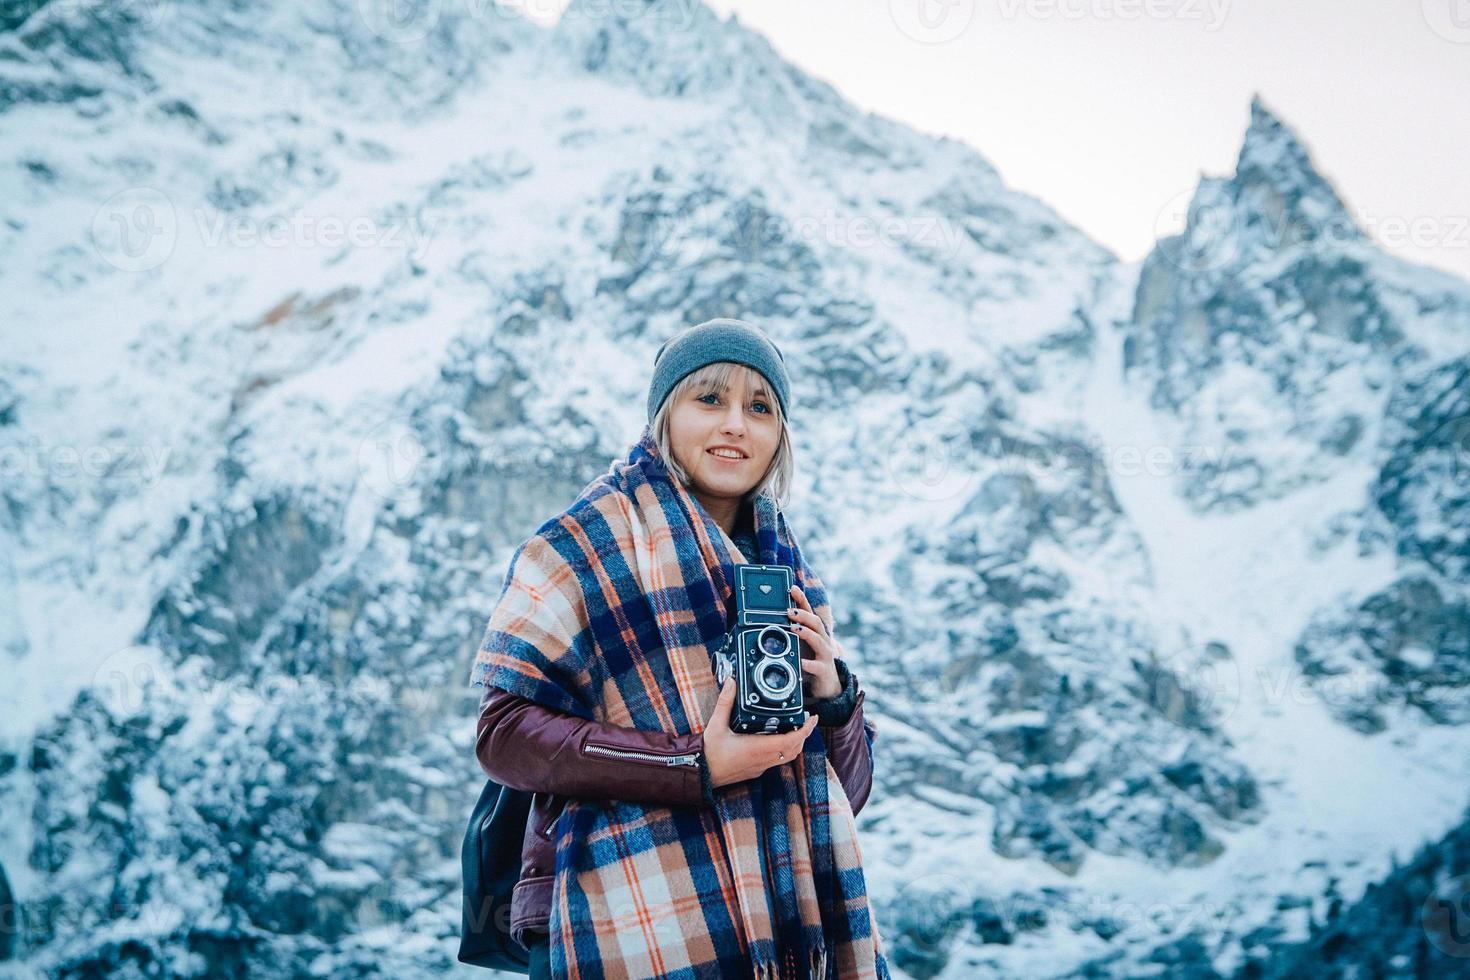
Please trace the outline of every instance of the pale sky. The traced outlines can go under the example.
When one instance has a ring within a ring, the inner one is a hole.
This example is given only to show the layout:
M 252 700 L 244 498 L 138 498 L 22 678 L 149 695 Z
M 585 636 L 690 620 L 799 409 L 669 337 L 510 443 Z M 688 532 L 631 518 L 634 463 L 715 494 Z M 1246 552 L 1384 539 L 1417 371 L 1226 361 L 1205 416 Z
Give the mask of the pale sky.
M 1389 252 L 1470 277 L 1470 0 L 709 0 L 709 7 L 764 34 L 784 57 L 831 84 L 859 107 L 971 145 L 996 167 L 1008 185 L 1035 195 L 1125 260 L 1141 257 L 1159 236 L 1179 230 L 1183 205 L 1200 175 L 1232 173 L 1253 93 L 1304 141 L 1318 171 L 1332 183 L 1362 227 Z

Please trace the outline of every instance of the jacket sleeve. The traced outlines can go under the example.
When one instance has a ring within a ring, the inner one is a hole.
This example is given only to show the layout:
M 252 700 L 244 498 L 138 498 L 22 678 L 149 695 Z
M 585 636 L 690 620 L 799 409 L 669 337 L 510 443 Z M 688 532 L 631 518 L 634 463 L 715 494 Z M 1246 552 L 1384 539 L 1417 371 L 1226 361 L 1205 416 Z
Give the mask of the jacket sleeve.
M 485 774 L 500 784 L 523 791 L 660 804 L 706 805 L 702 733 L 679 735 L 639 730 L 580 718 L 487 684 L 481 700 L 475 753 Z
M 876 727 L 865 719 L 862 707 L 866 692 L 858 687 L 856 678 L 840 657 L 835 661 L 843 687 L 842 692 L 834 698 L 814 700 L 808 707 L 809 712 L 817 715 L 830 760 L 855 814 L 860 811 L 870 795 L 873 777 L 873 742 L 877 733 Z

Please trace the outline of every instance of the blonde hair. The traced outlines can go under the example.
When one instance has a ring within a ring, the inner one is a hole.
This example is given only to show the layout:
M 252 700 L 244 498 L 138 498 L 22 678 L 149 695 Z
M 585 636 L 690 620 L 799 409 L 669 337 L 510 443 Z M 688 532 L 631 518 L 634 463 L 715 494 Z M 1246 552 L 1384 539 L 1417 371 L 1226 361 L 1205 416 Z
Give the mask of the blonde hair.
M 742 498 L 742 504 L 763 493 L 768 493 L 783 507 L 789 493 L 794 473 L 794 456 L 787 421 L 780 404 L 764 377 L 757 371 L 743 364 L 727 361 L 722 361 L 707 365 L 691 373 L 676 384 L 660 406 L 653 419 L 652 432 L 669 471 L 686 487 L 690 484 L 689 476 L 673 455 L 669 437 L 668 415 L 674 405 L 679 403 L 691 389 L 729 390 L 738 370 L 744 373 L 744 381 L 751 390 L 764 392 L 768 405 L 777 417 L 780 429 L 780 438 L 774 457 L 763 479 Z

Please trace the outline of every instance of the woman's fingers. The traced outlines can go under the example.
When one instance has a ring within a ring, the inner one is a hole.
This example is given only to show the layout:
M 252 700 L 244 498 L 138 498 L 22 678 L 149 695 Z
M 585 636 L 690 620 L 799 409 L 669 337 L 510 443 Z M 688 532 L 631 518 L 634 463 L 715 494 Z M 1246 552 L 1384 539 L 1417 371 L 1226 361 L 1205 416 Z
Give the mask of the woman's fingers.
M 706 724 L 706 729 L 712 728 L 729 729 L 729 718 L 733 702 L 735 685 L 733 678 L 727 678 L 720 691 Z
M 758 776 L 773 766 L 791 762 L 801 753 L 804 742 L 818 722 L 817 716 L 809 714 L 800 727 L 782 734 L 738 733 L 728 727 L 735 694 L 734 678 L 727 680 L 711 713 L 706 728 L 705 746 L 706 758 L 710 761 L 712 777 L 718 775 L 721 780 L 716 785 Z M 727 769 L 725 754 L 732 753 L 729 760 L 730 778 L 724 778 Z
M 817 616 L 808 610 L 796 609 L 788 612 L 788 621 L 795 625 L 811 631 L 825 637 L 825 626 Z
M 830 663 L 837 652 L 832 647 L 832 641 L 826 634 L 818 631 L 806 624 L 792 624 L 796 636 L 802 647 L 802 664 L 812 660 Z
M 793 586 L 791 592 L 795 605 L 788 614 L 788 619 L 794 624 L 799 624 L 803 629 L 797 630 L 798 634 L 812 640 L 817 637 L 824 641 L 829 635 L 826 624 L 814 611 L 804 593 L 798 586 Z
M 791 762 L 801 753 L 803 744 L 817 721 L 816 715 L 808 715 L 807 720 L 797 729 L 778 737 L 781 741 L 780 745 L 771 761 L 770 765 L 779 765 Z
M 818 660 L 802 660 L 802 669 L 805 674 L 815 678 L 830 676 L 835 676 L 835 666 L 830 669 Z
M 815 726 L 818 720 L 817 715 L 809 715 L 801 727 L 793 732 L 795 743 L 792 750 L 786 752 L 788 760 L 800 753 L 807 737 Z
M 813 659 L 802 661 L 802 669 L 812 682 L 809 697 L 823 697 L 836 695 L 820 695 L 816 694 L 818 682 L 822 684 L 822 690 L 837 690 L 840 694 L 840 676 L 837 672 L 834 664 Z
M 799 586 L 793 585 L 790 594 L 795 600 L 798 607 L 809 612 L 812 611 L 810 604 L 806 597 L 804 592 Z

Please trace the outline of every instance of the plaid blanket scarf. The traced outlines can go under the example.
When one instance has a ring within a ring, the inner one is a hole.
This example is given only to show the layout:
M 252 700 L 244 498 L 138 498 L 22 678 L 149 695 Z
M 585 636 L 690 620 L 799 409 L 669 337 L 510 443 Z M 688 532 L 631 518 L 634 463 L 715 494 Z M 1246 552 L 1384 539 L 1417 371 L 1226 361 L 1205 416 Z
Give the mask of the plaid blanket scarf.
M 717 808 L 670 806 L 619 800 L 570 799 L 557 825 L 556 865 L 549 928 L 552 972 L 571 978 L 755 978 L 889 978 L 888 968 L 866 887 L 853 812 L 816 728 L 797 757 L 752 779 L 716 787 Z M 490 684 L 576 716 L 640 729 L 685 734 L 702 730 L 718 696 L 714 657 L 734 615 L 734 565 L 746 560 L 731 539 L 666 467 L 649 427 L 629 452 L 516 550 L 473 665 L 471 684 Z M 760 562 L 789 565 L 817 615 L 831 630 L 832 618 L 824 585 L 805 561 L 776 503 L 764 493 L 753 502 Z

